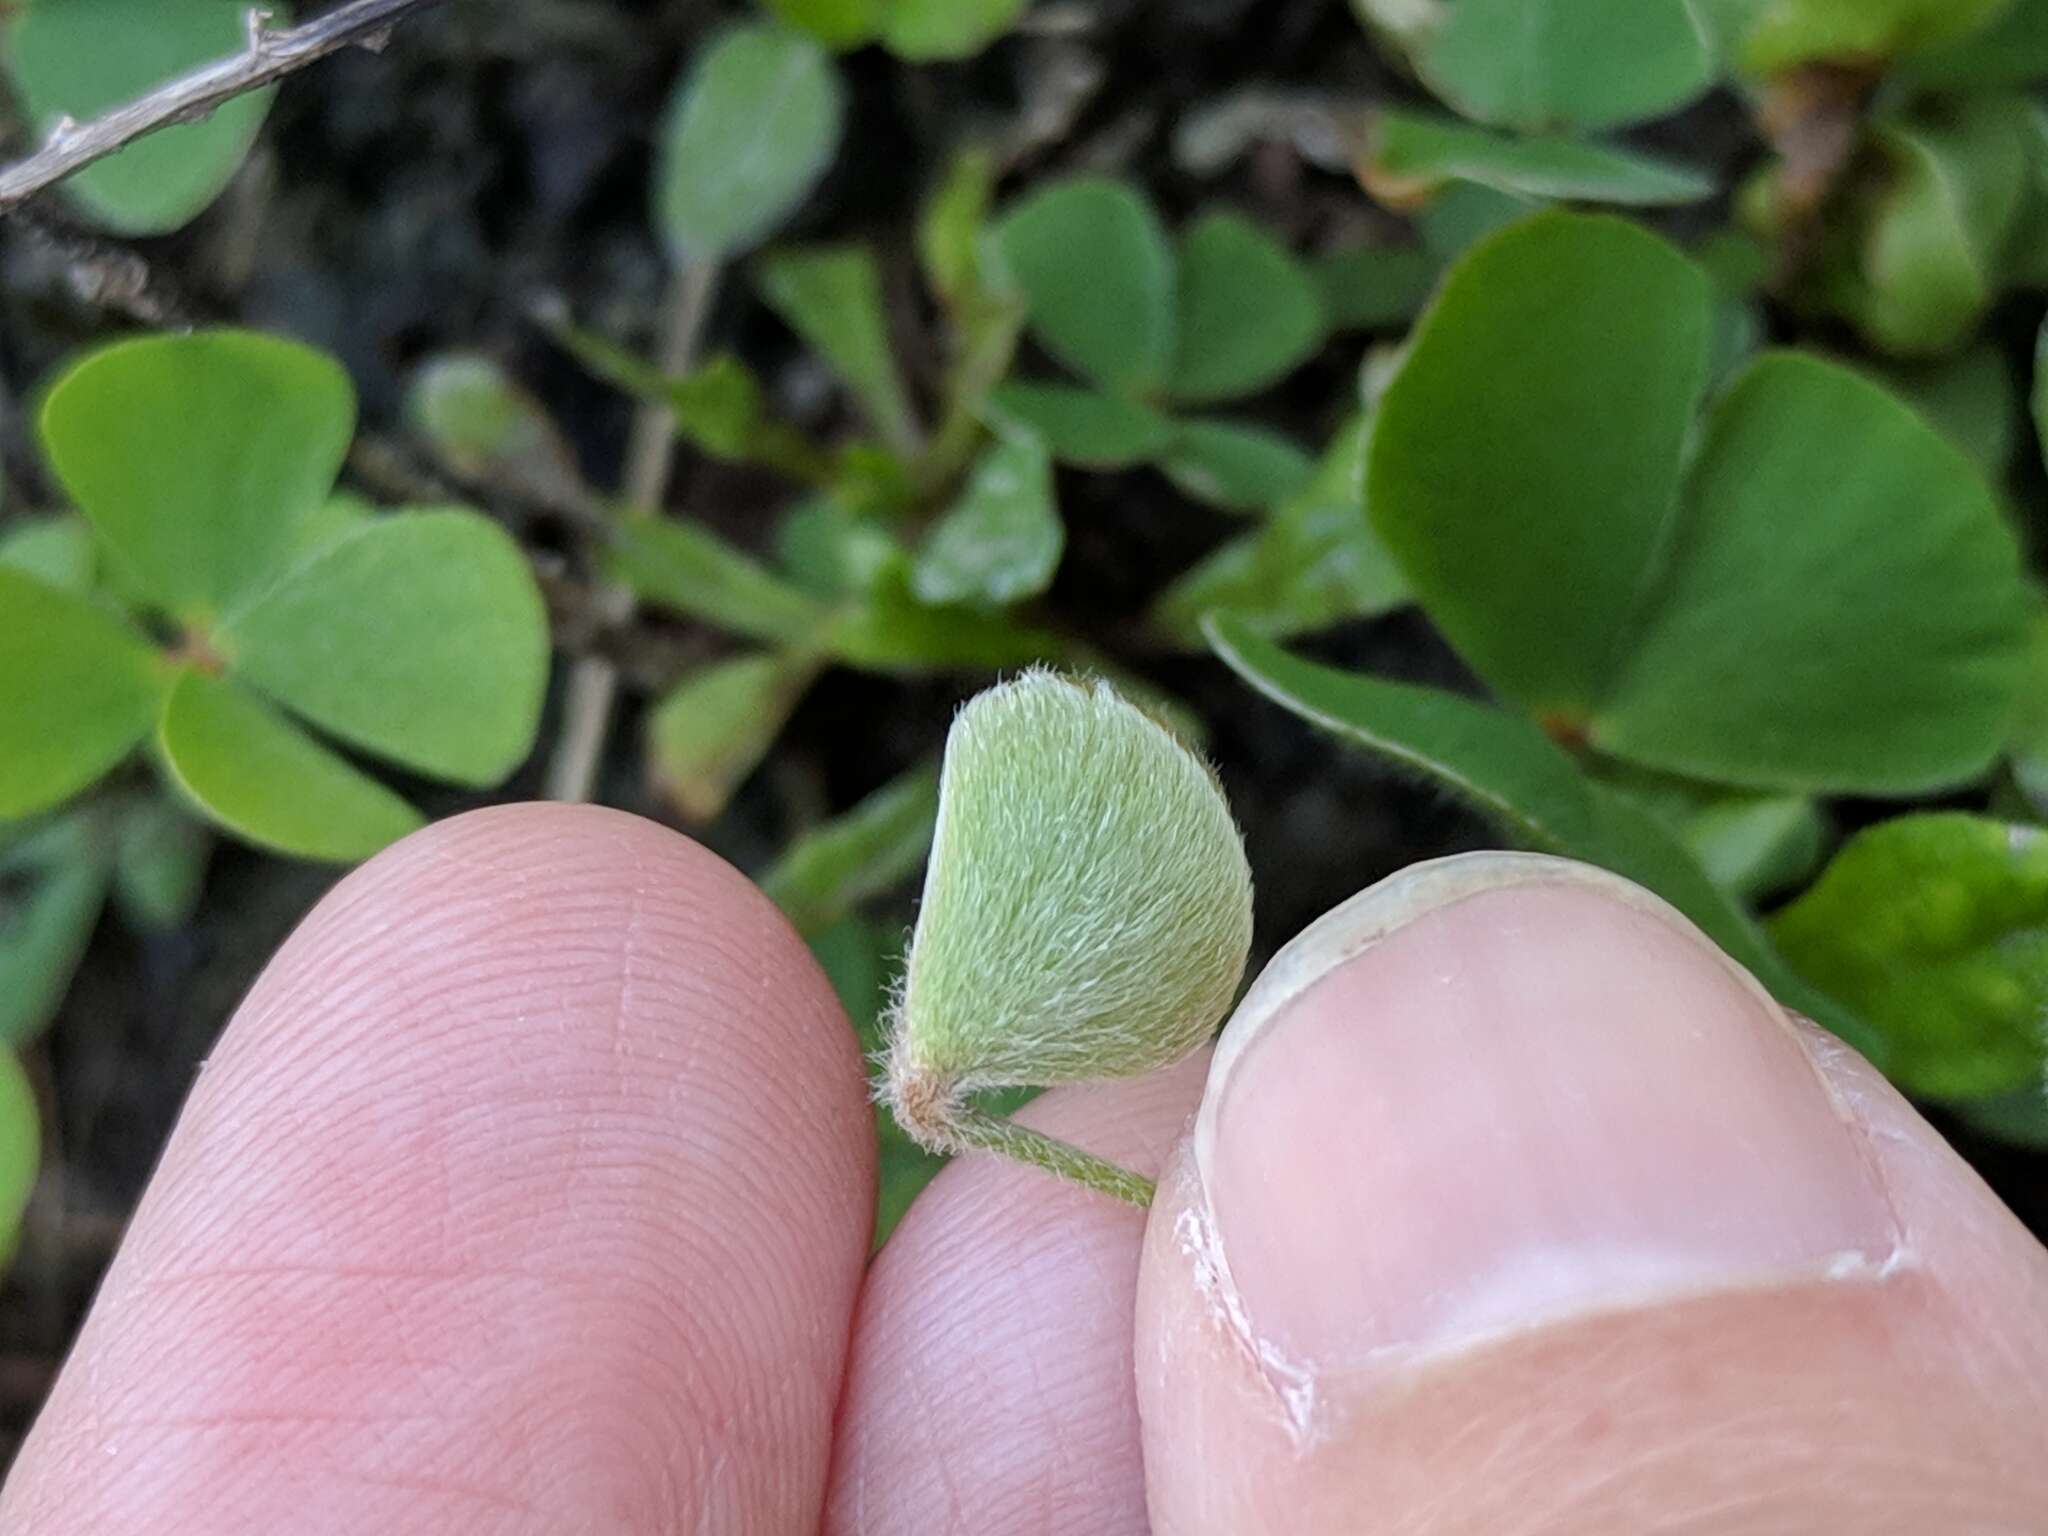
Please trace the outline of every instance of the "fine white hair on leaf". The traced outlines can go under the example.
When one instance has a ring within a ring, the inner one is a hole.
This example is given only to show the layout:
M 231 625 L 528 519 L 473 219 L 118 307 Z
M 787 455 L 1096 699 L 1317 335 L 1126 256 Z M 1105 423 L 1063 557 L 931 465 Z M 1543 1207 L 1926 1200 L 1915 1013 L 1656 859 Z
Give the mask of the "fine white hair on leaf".
M 1179 1059 L 1205 1041 L 1234 998 L 1251 943 L 1252 891 L 1241 838 L 1219 785 L 1205 763 L 1174 734 L 1102 682 L 1034 670 L 975 697 L 960 711 L 948 736 L 934 843 L 903 982 L 891 1008 L 890 1094 L 908 1123 L 944 1106 L 901 1101 L 999 1086 L 1052 1084 L 1145 1072 Z

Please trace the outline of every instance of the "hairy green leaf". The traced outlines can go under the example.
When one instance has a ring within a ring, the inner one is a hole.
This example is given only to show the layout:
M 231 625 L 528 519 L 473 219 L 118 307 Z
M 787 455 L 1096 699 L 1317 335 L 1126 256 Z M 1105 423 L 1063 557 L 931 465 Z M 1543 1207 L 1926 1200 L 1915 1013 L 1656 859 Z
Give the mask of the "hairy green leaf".
M 979 695 L 957 716 L 948 738 L 933 849 L 892 1034 L 891 1079 L 919 1073 L 947 1086 L 1031 1085 L 1140 1073 L 1175 1061 L 1205 1040 L 1235 995 L 1251 938 L 1251 885 L 1238 832 L 1220 788 L 1206 766 L 1179 739 L 1101 682 L 1073 682 L 1035 671 Z

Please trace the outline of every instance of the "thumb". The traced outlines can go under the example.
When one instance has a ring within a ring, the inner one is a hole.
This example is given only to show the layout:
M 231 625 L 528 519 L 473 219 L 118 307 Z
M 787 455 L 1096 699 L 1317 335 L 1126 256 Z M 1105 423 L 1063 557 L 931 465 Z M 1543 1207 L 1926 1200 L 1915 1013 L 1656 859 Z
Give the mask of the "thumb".
M 1222 1036 L 1197 1119 L 1152 1212 L 1140 1277 L 1136 1357 L 1149 1504 L 1159 1533 L 1639 1536 L 1643 1532 L 2014 1532 L 2048 1530 L 2048 1254 L 1930 1129 L 1859 1059 L 1786 1014 L 1676 913 L 1621 879 L 1555 859 L 1490 853 L 1409 870 L 1331 913 L 1273 961 Z

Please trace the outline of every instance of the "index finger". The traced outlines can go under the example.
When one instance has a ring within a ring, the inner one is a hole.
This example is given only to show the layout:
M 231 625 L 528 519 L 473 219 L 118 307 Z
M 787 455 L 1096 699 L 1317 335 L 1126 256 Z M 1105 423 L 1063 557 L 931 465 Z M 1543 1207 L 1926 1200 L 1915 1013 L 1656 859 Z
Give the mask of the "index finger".
M 314 911 L 250 993 L 201 1078 L 81 1339 L 0 1500 L 0 1528 L 24 1536 L 127 1530 L 221 1533 L 332 1529 L 464 1533 L 810 1529 L 819 1519 L 829 1432 L 872 1201 L 872 1133 L 857 1046 L 824 978 L 780 915 L 734 870 L 682 837 L 618 812 L 526 805 L 480 812 L 426 829 L 349 877 Z

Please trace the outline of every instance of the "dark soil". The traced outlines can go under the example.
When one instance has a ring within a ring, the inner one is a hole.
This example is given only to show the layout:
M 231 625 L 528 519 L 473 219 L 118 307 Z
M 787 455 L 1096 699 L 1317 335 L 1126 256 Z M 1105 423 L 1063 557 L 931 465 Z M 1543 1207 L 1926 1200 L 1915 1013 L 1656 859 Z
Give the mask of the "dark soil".
M 13 486 L 46 492 L 17 403 L 71 350 L 129 328 L 224 321 L 278 329 L 335 350 L 358 381 L 371 448 L 417 469 L 395 420 L 407 369 L 430 351 L 455 345 L 496 355 L 558 416 L 595 484 L 615 482 L 631 407 L 564 358 L 530 320 L 536 301 L 558 295 L 587 324 L 646 345 L 666 274 L 645 213 L 652 127 L 695 41 L 742 6 L 683 0 L 453 0 L 402 28 L 386 53 L 339 56 L 283 87 L 261 152 L 217 208 L 177 237 L 128 245 L 91 235 L 52 202 L 0 226 L 0 447 Z M 909 274 L 908 225 L 917 194 L 964 134 L 1040 124 L 1019 174 L 1083 164 L 1137 174 L 1172 217 L 1211 197 L 1237 202 L 1303 245 L 1327 244 L 1376 220 L 1356 188 L 1269 144 L 1215 181 L 1197 181 L 1174 163 L 1170 135 L 1185 109 L 1251 83 L 1312 87 L 1369 99 L 1403 91 L 1335 0 L 1085 0 L 1044 6 L 1035 28 L 962 65 L 910 69 L 871 49 L 844 60 L 852 111 L 839 164 L 789 234 L 875 238 L 900 270 L 906 337 L 920 331 Z M 0 1288 L 0 1473 L 38 1406 L 211 1041 L 270 952 L 335 877 L 333 872 L 224 847 L 190 928 L 146 943 L 107 923 L 57 1024 L 33 1061 L 52 1110 L 52 1163 L 19 1262 Z M 1188 699 L 1213 728 L 1212 751 L 1244 825 L 1258 883 L 1262 953 L 1334 902 L 1409 861 L 1486 843 L 1485 828 L 1256 698 L 1210 660 L 1147 655 L 1129 639 L 1145 600 L 1234 526 L 1146 476 L 1065 476 L 1060 490 L 1073 538 L 1049 614 Z M 745 868 L 760 867 L 795 826 L 847 804 L 935 749 L 953 706 L 977 680 L 902 685 L 840 672 L 828 677 L 800 710 L 772 760 L 704 838 Z M 833 397 L 742 283 L 729 283 L 711 324 L 714 344 L 738 349 L 773 378 L 782 408 L 826 431 Z M 1328 657 L 1397 676 L 1455 682 L 1460 669 L 1417 617 L 1352 625 L 1319 642 Z M 685 459 L 673 500 L 738 538 L 758 540 L 786 487 Z M 1658 128 L 1650 139 L 1733 174 L 1754 146 L 1739 108 L 1720 99 Z M 1357 346 L 1340 346 L 1269 402 L 1272 419 L 1319 437 L 1352 386 Z M 565 641 L 589 635 L 575 602 L 582 578 L 570 528 L 507 506 L 555 579 Z M 2048 1231 L 2048 1159 L 1972 1144 L 1967 1149 L 2038 1230 Z M 718 641 L 678 626 L 607 639 L 632 675 L 655 675 Z M 671 821 L 645 789 L 630 708 L 609 743 L 599 797 Z M 433 814 L 482 803 L 407 785 Z M 534 793 L 538 767 L 494 799 Z

